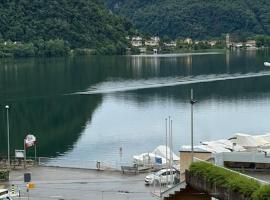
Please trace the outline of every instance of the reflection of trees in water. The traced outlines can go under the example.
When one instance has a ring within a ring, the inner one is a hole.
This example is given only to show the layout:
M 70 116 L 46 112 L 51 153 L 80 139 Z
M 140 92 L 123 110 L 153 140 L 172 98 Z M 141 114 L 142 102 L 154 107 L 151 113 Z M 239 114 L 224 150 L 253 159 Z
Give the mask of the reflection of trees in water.
M 10 104 L 11 124 L 11 136 L 12 156 L 14 153 L 12 148 L 22 148 L 23 139 L 27 131 L 37 135 L 39 146 L 39 154 L 47 156 L 65 152 L 76 142 L 86 122 L 91 119 L 93 112 L 102 100 L 101 95 L 85 96 L 74 96 L 56 97 L 60 94 L 82 91 L 94 85 L 108 81 L 118 79 L 130 81 L 130 80 L 157 79 L 161 78 L 163 83 L 166 78 L 203 75 L 215 75 L 227 73 L 237 73 L 256 72 L 264 70 L 263 62 L 269 53 L 259 51 L 256 56 L 243 53 L 238 55 L 230 54 L 229 60 L 225 54 L 218 55 L 177 57 L 171 58 L 141 58 L 137 61 L 134 57 L 97 56 L 69 58 L 5 60 L 0 60 L 0 85 L 1 105 Z M 190 86 L 194 88 L 197 100 L 203 101 L 210 98 L 235 99 L 246 98 L 250 99 L 261 98 L 261 93 L 269 93 L 269 77 L 256 78 L 188 85 L 141 90 L 114 95 L 118 98 L 127 98 L 140 104 L 152 103 L 154 99 L 167 101 L 171 99 L 180 102 L 185 100 L 188 104 Z M 0 119 L 0 152 L 6 153 L 6 135 L 5 116 L 1 112 Z M 32 98 L 42 96 L 43 98 Z
M 21 96 L 27 97 L 36 96 L 47 96 L 51 95 L 75 92 L 79 90 L 83 89 L 94 83 L 98 82 L 103 79 L 98 70 L 99 70 L 94 64 L 92 68 L 91 61 L 88 68 L 87 65 L 83 60 L 79 60 L 70 58 L 59 58 L 57 59 L 43 59 L 15 60 L 5 63 L 5 67 L 0 67 L 0 86 L 4 89 L 0 92 L 7 98 L 17 98 Z
M 27 132 L 28 133 L 33 134 L 37 137 L 38 143 L 38 152 L 39 156 L 55 156 L 65 152 L 73 147 L 74 143 L 76 143 L 88 121 L 90 121 L 95 110 L 101 102 L 101 96 L 95 95 L 91 96 L 67 96 L 55 98 L 51 98 L 37 99 L 29 101 L 23 101 L 11 103 L 10 116 L 10 125 L 11 155 L 14 155 L 14 149 L 23 149 L 23 140 Z M 0 139 L 1 143 L 0 148 L 0 152 L 4 155 L 6 155 L 6 120 L 2 113 L 0 117 L 1 128 Z
M 247 52 L 239 52 L 239 56 L 233 53 L 229 54 L 185 56 L 181 57 L 158 57 L 154 56 L 150 57 L 130 56 L 101 56 L 79 57 L 36 59 L 0 60 L 0 95 L 7 99 L 15 99 L 21 97 L 46 96 L 83 91 L 92 86 L 110 80 L 132 80 L 169 77 L 195 76 L 199 75 L 212 74 L 237 73 L 244 73 L 253 71 L 265 70 L 263 63 L 268 54 L 263 51 L 258 51 L 255 57 Z
M 141 78 L 146 77 L 150 75 L 153 75 L 158 76 L 160 71 L 160 58 L 155 56 L 150 57 L 138 56 L 134 56 L 129 58 L 129 63 L 127 63 L 127 69 L 132 73 L 134 78 Z

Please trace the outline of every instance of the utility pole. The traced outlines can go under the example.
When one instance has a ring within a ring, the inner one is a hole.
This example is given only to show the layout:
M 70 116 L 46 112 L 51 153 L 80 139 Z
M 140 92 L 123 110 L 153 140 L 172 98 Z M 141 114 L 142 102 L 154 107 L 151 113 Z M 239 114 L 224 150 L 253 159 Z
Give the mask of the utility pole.
M 5 106 L 7 113 L 6 112 L 7 124 L 7 142 L 8 148 L 7 146 L 8 161 L 8 166 L 10 169 L 10 140 L 9 125 L 9 105 L 7 105 Z
M 193 163 L 194 159 L 194 140 L 193 125 L 194 127 L 193 120 L 193 107 L 196 102 L 194 99 L 193 94 L 193 89 L 191 89 L 190 97 L 191 111 L 191 160 Z
M 171 171 L 171 118 L 169 115 L 168 127 L 169 125 L 168 135 L 169 133 L 169 139 L 168 143 L 169 147 L 169 165 L 167 170 L 167 174 L 169 172 L 170 175 Z M 171 184 L 172 183 L 168 184 L 171 185 Z
M 167 118 L 165 119 L 166 127 L 166 164 L 165 162 L 166 166 L 167 171 L 168 169 L 168 151 L 167 153 L 168 147 L 168 125 Z M 166 188 L 168 185 L 168 176 L 166 176 Z
M 173 146 L 172 141 L 173 143 L 172 138 L 173 140 L 172 135 L 172 121 L 171 119 L 170 125 L 171 129 L 170 127 L 170 163 L 171 163 L 170 167 L 170 171 L 171 185 L 173 185 L 173 167 L 172 169 L 173 165 Z

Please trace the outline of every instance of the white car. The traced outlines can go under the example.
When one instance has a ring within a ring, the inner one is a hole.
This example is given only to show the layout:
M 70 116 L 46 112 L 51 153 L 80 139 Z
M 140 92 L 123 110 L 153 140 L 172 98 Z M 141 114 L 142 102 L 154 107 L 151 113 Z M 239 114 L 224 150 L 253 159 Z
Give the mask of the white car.
M 145 184 L 148 185 L 155 184 L 153 183 L 160 184 L 164 184 L 168 183 L 169 184 L 174 183 L 176 179 L 179 179 L 180 174 L 178 170 L 174 169 L 163 169 L 159 171 L 158 172 L 147 175 L 145 179 Z
M 12 200 L 12 199 L 9 194 L 9 191 L 6 189 L 0 189 L 0 200 Z

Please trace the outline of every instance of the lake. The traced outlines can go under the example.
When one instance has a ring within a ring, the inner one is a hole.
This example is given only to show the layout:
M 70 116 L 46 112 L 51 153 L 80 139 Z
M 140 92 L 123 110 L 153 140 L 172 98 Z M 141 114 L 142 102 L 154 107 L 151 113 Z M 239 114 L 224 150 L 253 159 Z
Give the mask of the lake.
M 270 53 L 266 51 L 238 51 L 234 52 L 219 52 L 187 54 L 123 56 L 101 56 L 29 59 L 6 59 L 0 61 L 0 156 L 5 156 L 7 147 L 6 126 L 6 104 L 10 105 L 10 126 L 11 156 L 15 149 L 23 149 L 23 140 L 26 134 L 34 134 L 37 138 L 37 151 L 39 156 L 56 158 L 60 163 L 64 160 L 81 160 L 88 161 L 97 160 L 109 162 L 131 162 L 133 155 L 150 152 L 160 144 L 165 144 L 165 118 L 169 116 L 173 119 L 173 144 L 174 152 L 178 152 L 182 145 L 190 145 L 190 89 L 193 88 L 195 98 L 198 102 L 194 107 L 194 139 L 196 145 L 203 141 L 228 138 L 239 132 L 253 134 L 260 134 L 270 132 L 269 120 L 270 110 L 270 68 L 264 67 L 263 62 L 270 61 Z M 33 150 L 29 149 L 28 156 L 33 155 Z M 122 147 L 122 156 L 118 151 Z

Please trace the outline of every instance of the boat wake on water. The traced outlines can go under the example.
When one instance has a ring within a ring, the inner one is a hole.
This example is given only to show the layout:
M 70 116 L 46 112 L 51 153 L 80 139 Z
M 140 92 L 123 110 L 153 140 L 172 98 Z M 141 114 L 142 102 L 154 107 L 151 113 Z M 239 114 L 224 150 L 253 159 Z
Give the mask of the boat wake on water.
M 190 84 L 203 83 L 221 81 L 240 79 L 254 78 L 259 77 L 270 76 L 270 72 L 266 72 L 250 73 L 242 74 L 236 73 L 238 74 L 231 74 L 209 75 L 203 75 L 183 77 L 179 77 L 163 79 L 151 80 L 126 81 L 109 81 L 98 84 L 90 87 L 84 91 L 82 91 L 70 94 L 68 95 L 81 95 L 100 94 L 113 93 L 139 90 L 155 88 L 169 87 L 181 85 L 186 85 Z

